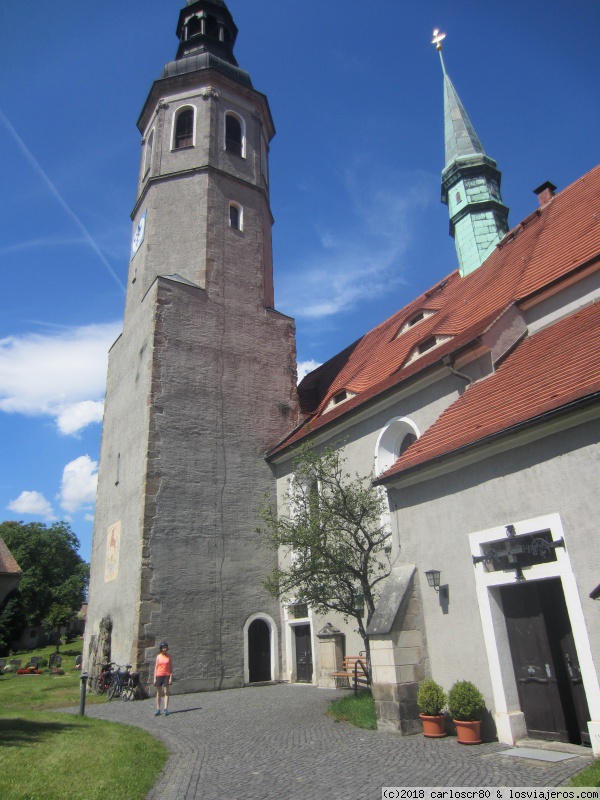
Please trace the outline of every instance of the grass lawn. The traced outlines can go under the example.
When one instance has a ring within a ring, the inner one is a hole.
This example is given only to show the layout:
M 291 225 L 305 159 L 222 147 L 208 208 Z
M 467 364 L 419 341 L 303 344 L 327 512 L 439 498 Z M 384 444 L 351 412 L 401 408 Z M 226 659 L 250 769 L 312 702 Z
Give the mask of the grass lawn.
M 81 652 L 81 641 L 61 648 L 63 675 L 51 675 L 46 668 L 42 675 L 0 674 L 0 747 L 2 754 L 0 774 L 0 797 L 4 800 L 62 800 L 66 797 L 84 800 L 113 797 L 123 800 L 142 800 L 154 783 L 168 756 L 165 746 L 146 732 L 127 726 L 78 716 L 56 713 L 52 709 L 80 706 L 80 671 L 73 669 L 76 656 Z M 48 658 L 54 647 L 14 656 L 23 660 L 23 667 L 32 654 Z M 107 701 L 104 697 L 88 694 L 85 705 Z
M 348 722 L 358 727 L 371 730 L 377 730 L 377 723 L 374 702 L 370 691 L 361 691 L 357 696 L 350 694 L 337 700 L 332 702 L 328 708 L 327 713 L 334 717 L 336 721 L 341 721 Z
M 600 786 L 600 759 L 598 759 L 590 765 L 590 766 L 571 778 L 568 786 L 581 787 L 596 787 Z

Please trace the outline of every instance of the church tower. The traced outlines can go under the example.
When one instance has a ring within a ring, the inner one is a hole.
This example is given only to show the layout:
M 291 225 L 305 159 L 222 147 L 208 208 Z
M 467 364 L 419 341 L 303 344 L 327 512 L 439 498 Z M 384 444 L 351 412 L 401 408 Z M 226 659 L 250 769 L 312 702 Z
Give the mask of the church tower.
M 249 74 L 239 67 L 233 53 L 238 30 L 224 0 L 189 0 L 178 16 L 178 53 L 153 84 L 138 121 L 142 142 L 123 331 L 110 353 L 99 475 L 86 640 L 87 668 L 93 672 L 109 650 L 112 661 L 131 663 L 147 681 L 160 640 L 167 639 L 176 664 L 176 691 L 211 690 L 279 677 L 279 606 L 261 586 L 277 557 L 256 534 L 262 502 L 275 499 L 275 481 L 264 459 L 265 450 L 288 431 L 296 418 L 294 321 L 274 310 L 268 156 L 274 127 L 266 97 L 254 89 Z
M 503 204 L 500 192 L 501 176 L 496 161 L 487 156 L 468 116 L 446 71 L 442 50 L 442 41 L 445 35 L 434 30 L 434 42 L 440 55 L 444 84 L 445 165 L 442 175 L 442 202 L 449 206 L 450 224 L 450 235 L 454 238 L 459 262 L 459 272 L 463 277 L 478 268 L 488 257 L 496 245 L 508 231 L 508 208 Z

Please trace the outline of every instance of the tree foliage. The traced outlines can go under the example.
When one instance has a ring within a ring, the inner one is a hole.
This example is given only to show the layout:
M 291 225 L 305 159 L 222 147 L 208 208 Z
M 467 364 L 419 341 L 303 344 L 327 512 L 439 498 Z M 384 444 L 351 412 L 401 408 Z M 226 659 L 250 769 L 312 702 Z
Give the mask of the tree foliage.
M 0 524 L 0 535 L 17 561 L 23 573 L 19 586 L 27 626 L 45 625 L 50 628 L 66 624 L 80 609 L 86 597 L 90 566 L 78 555 L 79 540 L 66 522 L 58 522 L 48 526 L 42 523 L 28 523 L 8 521 Z
M 390 573 L 390 535 L 388 527 L 381 522 L 385 517 L 385 502 L 369 476 L 351 475 L 346 472 L 344 459 L 338 447 L 330 446 L 319 453 L 309 445 L 303 445 L 294 459 L 292 477 L 289 484 L 289 514 L 278 515 L 276 507 L 264 506 L 261 514 L 265 527 L 262 531 L 276 548 L 281 548 L 286 559 L 267 577 L 264 585 L 273 596 L 285 600 L 294 597 L 297 602 L 306 602 L 322 614 L 331 609 L 356 620 L 368 653 L 366 629 L 374 613 L 379 585 Z M 361 613 L 366 606 L 366 617 Z
M 27 623 L 22 596 L 18 589 L 13 589 L 4 599 L 0 607 L 0 657 L 8 656 L 10 650 L 11 644 L 20 638 Z

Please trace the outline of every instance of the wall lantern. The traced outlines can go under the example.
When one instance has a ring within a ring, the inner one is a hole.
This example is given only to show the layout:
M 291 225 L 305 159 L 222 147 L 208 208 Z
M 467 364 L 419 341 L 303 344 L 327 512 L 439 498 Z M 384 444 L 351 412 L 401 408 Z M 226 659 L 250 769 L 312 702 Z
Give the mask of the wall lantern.
M 444 606 L 447 606 L 449 599 L 449 588 L 448 584 L 440 585 L 441 572 L 438 570 L 429 570 L 425 572 L 429 586 L 435 589 L 439 594 L 440 603 Z
M 432 569 L 425 572 L 429 586 L 433 588 L 439 592 L 441 571 Z

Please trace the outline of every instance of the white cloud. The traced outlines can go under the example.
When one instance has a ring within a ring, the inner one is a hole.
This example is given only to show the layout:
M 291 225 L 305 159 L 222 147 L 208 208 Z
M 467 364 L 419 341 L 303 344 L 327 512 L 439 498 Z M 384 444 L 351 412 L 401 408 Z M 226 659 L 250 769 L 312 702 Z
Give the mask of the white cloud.
M 69 462 L 64 468 L 60 496 L 61 507 L 68 513 L 74 513 L 82 509 L 89 511 L 95 502 L 96 496 L 98 463 L 86 455 Z
M 64 407 L 57 417 L 57 423 L 60 431 L 64 434 L 73 434 L 78 432 L 90 424 L 101 422 L 103 417 L 103 401 L 93 401 L 87 400 Z
M 298 362 L 297 368 L 298 372 L 298 382 L 300 382 L 305 376 L 307 374 L 315 369 L 320 366 L 320 362 L 313 360 L 304 361 Z
M 54 418 L 60 431 L 65 434 L 76 434 L 89 424 L 102 421 L 101 409 L 105 386 L 108 350 L 120 331 L 121 323 L 108 323 L 67 329 L 45 334 L 30 333 L 0 340 L 0 411 L 35 416 L 49 416 Z
M 282 279 L 280 308 L 296 318 L 321 319 L 352 311 L 359 303 L 381 297 L 404 281 L 404 274 L 407 267 L 405 256 L 410 239 L 414 219 L 431 200 L 430 176 L 422 174 L 403 175 L 379 174 L 369 161 L 356 159 L 343 176 L 338 205 L 346 211 L 343 217 L 319 232 L 319 249 L 304 255 L 295 273 Z
M 40 492 L 34 491 L 22 491 L 18 498 L 8 503 L 8 509 L 17 513 L 43 517 L 49 521 L 57 520 L 51 503 Z

